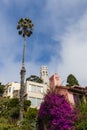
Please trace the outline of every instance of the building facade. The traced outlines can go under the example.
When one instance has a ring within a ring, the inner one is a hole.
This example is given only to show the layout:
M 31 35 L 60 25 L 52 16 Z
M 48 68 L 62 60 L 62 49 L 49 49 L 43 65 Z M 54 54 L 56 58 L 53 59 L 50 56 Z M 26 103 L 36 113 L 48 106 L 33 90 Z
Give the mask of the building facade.
M 52 75 L 54 76 L 51 76 L 49 80 L 50 80 L 50 89 L 51 91 L 55 91 L 56 94 L 59 94 L 64 95 L 67 100 L 73 105 L 78 105 L 79 103 L 79 101 L 86 102 L 87 94 L 87 88 L 85 87 L 86 88 L 79 86 L 75 86 L 77 85 L 70 87 L 66 86 L 62 86 L 61 83 L 60 77 L 56 74 Z
M 25 90 L 25 98 L 26 100 L 30 100 L 31 102 L 31 107 L 35 107 L 39 108 L 41 102 L 42 102 L 44 94 L 46 93 L 47 89 L 48 86 L 45 84 L 35 82 L 31 81 L 26 81 Z
M 7 83 L 5 86 L 3 96 L 4 97 L 12 98 L 17 97 L 19 98 L 19 96 L 20 84 L 16 82 L 10 82 L 11 83 Z M 16 97 L 14 94 L 16 91 Z
M 31 107 L 35 107 L 39 108 L 41 102 L 42 102 L 44 95 L 45 93 L 46 95 L 46 93 L 50 88 L 50 91 L 54 91 L 58 94 L 64 95 L 67 100 L 73 105 L 78 104 L 79 100 L 79 99 L 83 101 L 86 101 L 87 93 L 87 88 L 82 87 L 78 86 L 74 86 L 70 87 L 64 86 L 61 85 L 61 79 L 59 75 L 57 73 L 53 75 L 49 78 L 48 73 L 48 68 L 46 66 L 42 66 L 40 70 L 40 77 L 43 81 L 43 83 L 39 83 L 34 81 L 26 80 L 25 84 L 24 97 L 26 100 L 30 100 L 31 102 Z M 6 85 L 4 89 L 3 97 L 15 98 L 19 98 L 20 86 L 20 84 L 16 82 L 11 82 L 7 84 Z
M 41 102 L 42 102 L 44 94 L 47 92 L 48 86 L 46 84 L 34 82 L 33 81 L 29 81 L 27 80 L 25 84 L 24 97 L 24 99 L 32 101 L 31 102 L 31 107 L 35 107 L 39 108 Z M 4 89 L 3 97 L 10 98 L 19 98 L 20 88 L 20 84 L 19 83 L 11 82 L 7 84 L 6 85 Z

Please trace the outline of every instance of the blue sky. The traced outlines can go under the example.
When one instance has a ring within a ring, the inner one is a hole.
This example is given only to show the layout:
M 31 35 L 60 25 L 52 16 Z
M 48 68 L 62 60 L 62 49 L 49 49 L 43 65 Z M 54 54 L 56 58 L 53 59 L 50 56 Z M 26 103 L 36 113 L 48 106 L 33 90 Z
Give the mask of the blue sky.
M 18 33 L 16 29 L 17 23 L 20 18 L 25 18 L 27 17 L 31 19 L 34 25 L 33 35 L 29 38 L 27 38 L 26 53 L 25 61 L 26 73 L 26 77 L 30 76 L 31 74 L 35 74 L 39 76 L 40 68 L 43 64 L 44 65 L 48 66 L 49 73 L 49 77 L 50 76 L 55 73 L 58 73 L 61 78 L 61 82 L 65 84 L 66 82 L 67 76 L 72 73 L 78 80 L 81 86 L 87 86 L 87 74 L 86 70 L 87 64 L 87 0 L 72 0 L 74 1 L 68 0 L 42 0 L 44 1 L 39 0 L 35 1 L 36 0 L 1 0 L 0 3 L 0 58 L 0 81 L 5 84 L 9 82 L 15 81 L 20 82 L 20 73 L 22 56 L 23 44 L 23 39 L 22 37 L 18 35 Z

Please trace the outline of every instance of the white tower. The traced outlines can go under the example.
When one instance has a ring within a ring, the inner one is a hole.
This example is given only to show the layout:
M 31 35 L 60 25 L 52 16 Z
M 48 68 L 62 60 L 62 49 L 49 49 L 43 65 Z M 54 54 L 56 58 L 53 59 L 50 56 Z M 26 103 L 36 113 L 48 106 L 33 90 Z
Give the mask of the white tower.
M 48 70 L 47 66 L 41 66 L 40 71 L 40 77 L 43 81 L 45 85 L 46 83 L 49 87 L 49 81 Z

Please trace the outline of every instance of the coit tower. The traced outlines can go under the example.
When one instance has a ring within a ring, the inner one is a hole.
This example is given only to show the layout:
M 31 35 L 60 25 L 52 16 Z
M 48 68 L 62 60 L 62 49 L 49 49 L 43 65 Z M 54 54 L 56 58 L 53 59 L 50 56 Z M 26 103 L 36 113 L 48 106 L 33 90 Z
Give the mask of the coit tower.
M 41 66 L 40 71 L 40 77 L 43 81 L 45 85 L 46 83 L 49 87 L 49 81 L 48 68 L 47 66 Z

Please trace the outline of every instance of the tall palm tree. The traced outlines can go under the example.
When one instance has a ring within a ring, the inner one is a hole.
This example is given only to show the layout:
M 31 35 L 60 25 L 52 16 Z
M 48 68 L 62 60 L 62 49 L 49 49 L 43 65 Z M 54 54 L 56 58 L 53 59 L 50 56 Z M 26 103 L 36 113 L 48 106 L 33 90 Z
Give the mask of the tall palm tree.
M 26 37 L 30 37 L 32 33 L 34 25 L 33 25 L 32 21 L 28 18 L 21 18 L 18 22 L 17 28 L 19 35 L 22 35 L 24 39 L 23 53 L 22 62 L 22 67 L 20 73 L 21 77 L 20 86 L 20 120 L 24 119 L 23 118 L 23 110 L 22 112 L 23 109 L 24 95 L 25 82 L 24 84 L 25 75 L 26 71 L 24 63 L 25 56 L 26 42 Z

